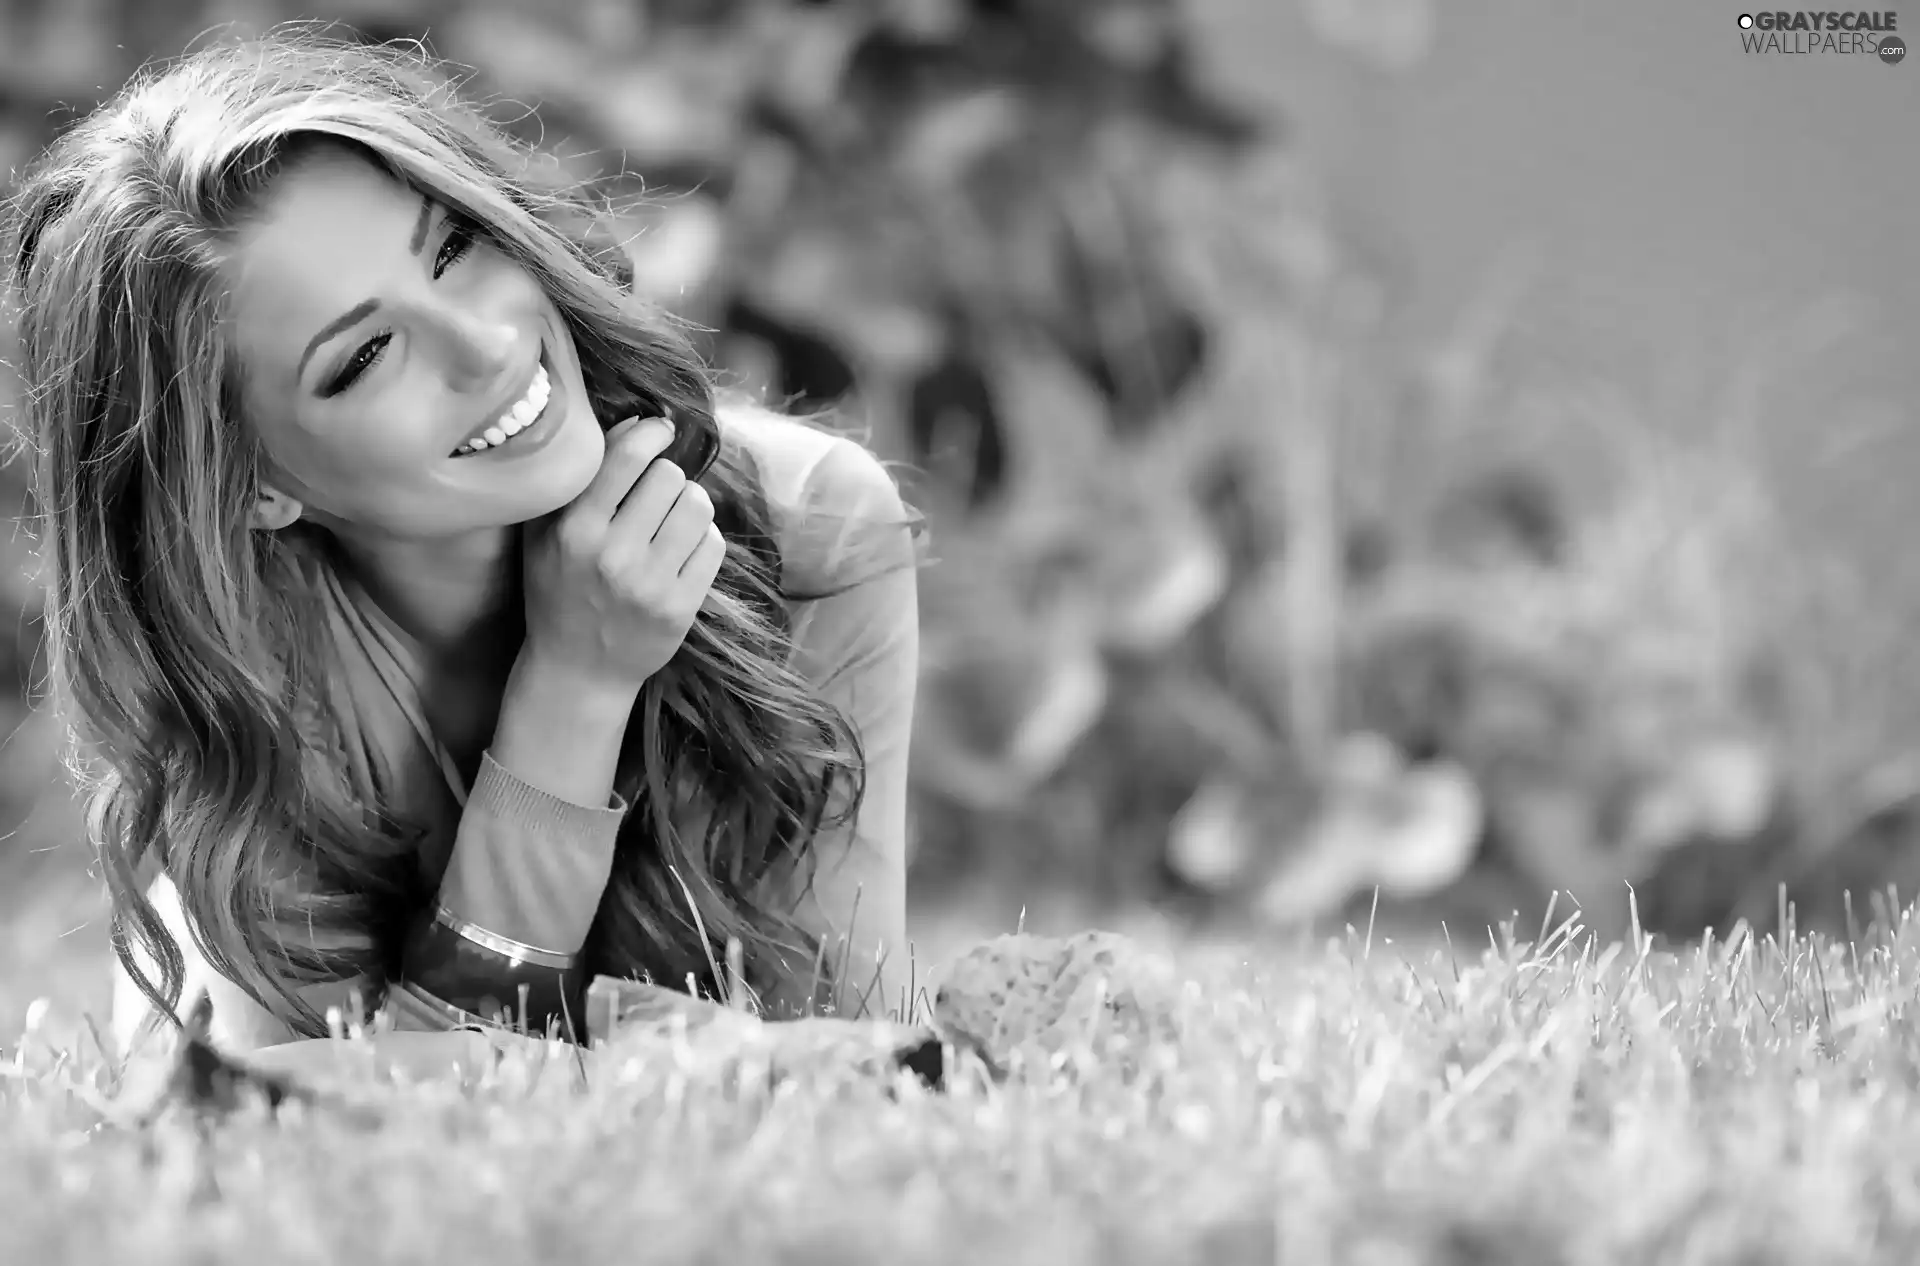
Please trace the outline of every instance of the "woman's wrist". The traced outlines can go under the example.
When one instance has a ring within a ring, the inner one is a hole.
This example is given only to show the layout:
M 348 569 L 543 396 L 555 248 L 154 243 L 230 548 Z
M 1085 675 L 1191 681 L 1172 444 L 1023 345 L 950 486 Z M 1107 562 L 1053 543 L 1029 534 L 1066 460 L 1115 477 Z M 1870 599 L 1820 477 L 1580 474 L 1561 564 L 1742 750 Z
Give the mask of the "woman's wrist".
M 557 798 L 586 806 L 605 806 L 612 799 L 615 771 L 628 720 L 638 698 L 638 688 L 609 683 L 524 650 L 509 677 L 490 753 L 496 763 L 522 781 Z
M 410 929 L 404 950 L 402 983 L 412 987 L 416 995 L 452 1024 L 498 1023 L 542 1033 L 556 1026 L 570 1040 L 579 1041 L 586 982 L 577 954 L 563 954 L 509 941 L 440 907 L 423 912 Z
M 637 700 L 643 682 L 621 682 L 541 651 L 529 643 L 522 649 L 512 669 L 506 690 L 506 700 L 511 701 L 517 692 L 546 701 L 587 723 L 623 726 Z

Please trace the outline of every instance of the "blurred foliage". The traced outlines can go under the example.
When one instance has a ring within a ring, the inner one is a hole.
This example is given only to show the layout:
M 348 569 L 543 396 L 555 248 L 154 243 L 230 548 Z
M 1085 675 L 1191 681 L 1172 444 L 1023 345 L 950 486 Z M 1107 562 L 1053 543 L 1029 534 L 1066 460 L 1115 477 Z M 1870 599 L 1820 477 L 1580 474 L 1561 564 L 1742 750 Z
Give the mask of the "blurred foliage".
M 1477 361 L 1449 361 L 1421 387 L 1376 354 L 1388 289 L 1339 235 L 1281 125 L 1211 92 L 1177 0 L 367 0 L 329 10 L 372 39 L 416 38 L 470 68 L 500 120 L 616 199 L 641 288 L 689 324 L 729 381 L 797 409 L 826 411 L 865 431 L 933 520 L 936 560 L 923 585 L 926 662 L 915 757 L 916 885 L 1061 885 L 1113 904 L 1151 900 L 1198 915 L 1290 924 L 1337 913 L 1365 893 L 1495 917 L 1570 887 L 1602 930 L 1624 930 L 1629 882 L 1646 926 L 1684 936 L 1743 912 L 1764 921 L 1782 879 L 1835 919 L 1835 885 L 1883 883 L 1908 855 L 1910 779 L 1811 768 L 1792 658 L 1772 636 L 1792 608 L 1747 583 L 1778 572 L 1780 539 L 1762 493 L 1738 487 L 1723 463 L 1666 450 L 1641 461 L 1606 497 L 1463 437 L 1417 487 L 1379 476 L 1397 427 L 1438 433 L 1484 389 Z M 0 0 L 0 158 L 16 163 L 147 55 L 168 55 L 218 23 L 255 29 L 298 15 L 277 0 Z M 1419 60 L 1436 21 L 1428 0 L 1310 0 L 1304 11 L 1319 37 L 1388 73 Z M 1406 389 L 1372 420 L 1360 403 L 1370 382 Z M 16 756 L 15 790 L 51 777 L 42 759 Z M 31 588 L 15 585 L 7 609 L 33 610 Z M 31 638 L 0 652 L 26 663 Z

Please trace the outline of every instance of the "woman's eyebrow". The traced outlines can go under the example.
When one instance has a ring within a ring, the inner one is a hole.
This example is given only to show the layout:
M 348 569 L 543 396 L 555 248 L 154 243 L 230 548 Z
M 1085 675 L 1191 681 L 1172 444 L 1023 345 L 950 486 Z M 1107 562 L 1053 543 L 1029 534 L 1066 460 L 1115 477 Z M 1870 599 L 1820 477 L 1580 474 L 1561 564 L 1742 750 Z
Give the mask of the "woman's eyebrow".
M 423 194 L 420 208 L 409 244 L 410 253 L 417 257 L 423 248 L 431 220 L 433 201 L 431 194 Z
M 331 321 L 313 336 L 307 345 L 296 367 L 295 380 L 303 379 L 307 364 L 317 349 L 332 337 L 376 311 L 380 305 L 376 299 L 367 299 L 356 305 L 350 310 Z

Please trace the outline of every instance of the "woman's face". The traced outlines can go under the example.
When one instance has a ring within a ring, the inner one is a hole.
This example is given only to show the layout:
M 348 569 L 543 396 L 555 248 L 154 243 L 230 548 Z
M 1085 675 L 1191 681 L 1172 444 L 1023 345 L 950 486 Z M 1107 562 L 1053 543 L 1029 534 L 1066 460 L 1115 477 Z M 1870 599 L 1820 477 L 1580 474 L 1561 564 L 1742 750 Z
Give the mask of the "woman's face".
M 535 278 L 442 207 L 345 148 L 327 148 L 290 165 L 275 183 L 260 215 L 238 235 L 223 266 L 230 289 L 230 333 L 246 371 L 246 409 L 269 460 L 264 479 L 276 506 L 350 536 L 411 540 L 448 537 L 527 521 L 557 510 L 583 491 L 603 459 L 604 437 L 587 399 L 573 339 Z

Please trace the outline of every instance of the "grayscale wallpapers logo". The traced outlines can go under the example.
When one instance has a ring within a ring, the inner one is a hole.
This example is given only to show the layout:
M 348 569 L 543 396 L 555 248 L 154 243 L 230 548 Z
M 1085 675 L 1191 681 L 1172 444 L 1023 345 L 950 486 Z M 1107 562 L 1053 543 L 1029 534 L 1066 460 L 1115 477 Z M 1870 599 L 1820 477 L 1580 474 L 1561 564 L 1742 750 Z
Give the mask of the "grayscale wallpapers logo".
M 1897 32 L 1897 15 L 1894 11 L 1848 12 L 1772 11 L 1739 15 L 1737 21 L 1744 50 L 1751 54 L 1809 55 L 1813 54 L 1874 55 L 1887 64 L 1898 64 L 1906 55 L 1906 45 Z

